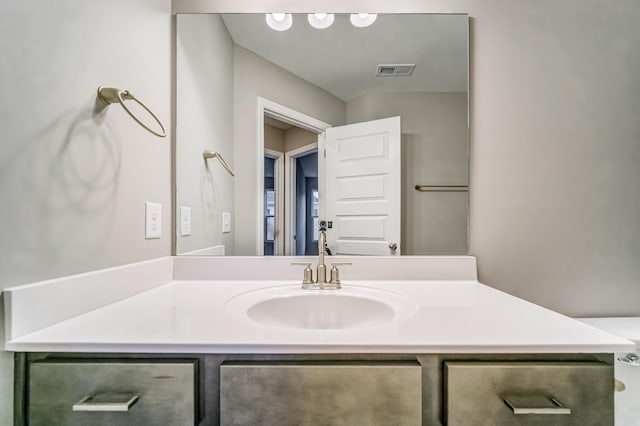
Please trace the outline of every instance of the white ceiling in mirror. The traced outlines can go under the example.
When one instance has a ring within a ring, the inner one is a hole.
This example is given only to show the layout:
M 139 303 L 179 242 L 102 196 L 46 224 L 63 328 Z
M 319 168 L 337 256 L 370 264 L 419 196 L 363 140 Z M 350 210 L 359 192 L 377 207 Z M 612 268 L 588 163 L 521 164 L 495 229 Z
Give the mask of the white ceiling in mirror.
M 263 14 L 226 14 L 223 19 L 229 33 L 235 43 L 284 68 L 346 102 L 353 100 L 368 92 L 400 91 L 411 92 L 467 92 L 468 35 L 466 15 L 379 15 L 374 24 L 365 28 L 356 28 L 350 23 L 348 14 L 336 15 L 333 25 L 327 29 L 319 30 L 309 25 L 306 14 L 293 15 L 293 23 L 290 29 L 282 33 L 268 28 Z M 410 77 L 387 78 L 375 77 L 378 64 L 415 64 L 415 69 Z M 341 70 L 337 79 L 336 69 Z

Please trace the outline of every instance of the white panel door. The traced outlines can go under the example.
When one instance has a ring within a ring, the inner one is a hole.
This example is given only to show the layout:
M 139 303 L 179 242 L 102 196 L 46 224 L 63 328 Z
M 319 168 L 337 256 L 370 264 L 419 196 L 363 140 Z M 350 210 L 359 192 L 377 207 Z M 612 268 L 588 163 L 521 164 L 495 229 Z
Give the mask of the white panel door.
M 330 128 L 325 133 L 323 142 L 325 151 L 324 170 L 324 192 L 319 195 L 324 201 L 324 219 L 332 222 L 332 228 L 327 230 L 327 244 L 334 255 L 400 255 L 401 157 L 400 153 L 401 131 L 400 116 Z

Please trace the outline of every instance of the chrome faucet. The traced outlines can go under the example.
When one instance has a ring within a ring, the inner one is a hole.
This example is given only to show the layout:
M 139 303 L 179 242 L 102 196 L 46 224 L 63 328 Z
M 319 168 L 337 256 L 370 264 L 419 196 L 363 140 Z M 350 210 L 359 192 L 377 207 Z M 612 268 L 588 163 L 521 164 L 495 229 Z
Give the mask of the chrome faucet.
M 339 277 L 339 271 L 337 266 L 342 265 L 352 265 L 348 262 L 332 263 L 332 268 L 330 272 L 330 281 L 327 283 L 327 268 L 325 264 L 325 253 L 327 249 L 326 244 L 326 236 L 327 222 L 324 220 L 319 220 L 319 227 L 318 250 L 318 262 L 316 268 L 316 280 L 313 279 L 313 271 L 311 268 L 311 263 L 299 262 L 294 262 L 290 265 L 303 265 L 305 266 L 302 284 L 303 289 L 324 289 L 332 290 L 341 288 L 341 283 Z
M 318 260 L 316 278 L 316 282 L 321 288 L 326 282 L 326 266 L 324 262 L 324 259 L 326 247 L 326 221 L 320 219 L 319 224 L 318 253 Z

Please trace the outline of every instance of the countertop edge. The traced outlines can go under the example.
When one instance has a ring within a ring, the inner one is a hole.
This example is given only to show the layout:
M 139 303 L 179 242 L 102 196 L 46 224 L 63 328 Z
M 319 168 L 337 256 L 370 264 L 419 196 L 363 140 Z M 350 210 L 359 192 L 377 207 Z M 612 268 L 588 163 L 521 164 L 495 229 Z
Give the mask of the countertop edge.
M 582 353 L 608 353 L 631 352 L 635 351 L 635 346 L 632 342 L 600 345 L 595 344 L 549 345 L 431 345 L 424 346 L 416 345 L 370 346 L 346 345 L 329 345 L 325 346 L 309 345 L 266 345 L 208 344 L 135 344 L 119 343 L 115 344 L 98 343 L 94 344 L 86 343 L 30 343 L 8 342 L 5 347 L 6 351 L 19 352 L 113 353 L 156 354 L 160 353 L 171 354 L 366 354 L 502 354 L 559 354 Z

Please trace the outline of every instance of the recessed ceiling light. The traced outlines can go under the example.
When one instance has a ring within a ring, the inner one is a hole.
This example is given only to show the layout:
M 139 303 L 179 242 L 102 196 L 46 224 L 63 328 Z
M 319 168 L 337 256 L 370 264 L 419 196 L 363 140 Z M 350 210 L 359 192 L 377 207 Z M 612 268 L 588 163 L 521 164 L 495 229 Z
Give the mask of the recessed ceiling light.
M 279 31 L 285 31 L 292 27 L 292 18 L 291 14 L 285 13 L 271 13 L 266 15 L 266 22 L 268 26 L 274 30 Z
M 334 20 L 334 14 L 322 13 L 315 13 L 313 14 L 308 14 L 308 21 L 311 26 L 318 29 L 323 29 L 327 28 L 333 24 Z
M 365 13 L 356 13 L 350 15 L 350 20 L 353 25 L 360 28 L 366 27 L 374 23 L 377 18 L 377 14 Z

